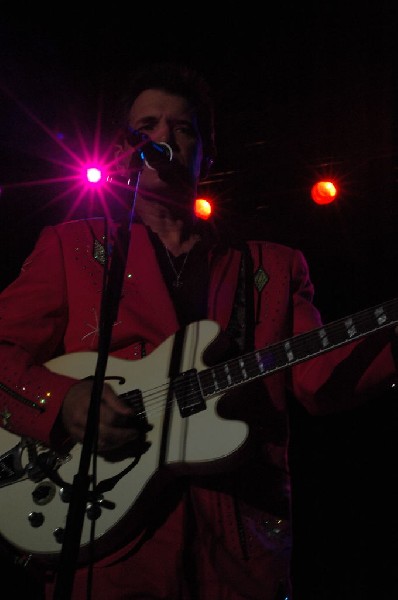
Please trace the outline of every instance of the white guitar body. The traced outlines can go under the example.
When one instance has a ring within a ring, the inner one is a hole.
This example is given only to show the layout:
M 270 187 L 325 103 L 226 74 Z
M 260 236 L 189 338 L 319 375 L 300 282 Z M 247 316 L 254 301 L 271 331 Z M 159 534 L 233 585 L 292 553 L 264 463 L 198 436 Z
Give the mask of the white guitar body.
M 145 359 L 130 361 L 109 357 L 106 372 L 107 379 L 119 396 L 137 388 L 141 391 L 147 420 L 154 427 L 145 435 L 149 446 L 132 469 L 122 476 L 113 489 L 104 494 L 105 502 L 100 503 L 101 513 L 95 523 L 96 550 L 99 555 L 108 553 L 117 539 L 125 537 L 127 524 L 131 534 L 142 517 L 141 510 L 147 501 L 146 490 L 155 495 L 163 471 L 190 472 L 209 472 L 225 464 L 225 459 L 243 445 L 248 433 L 248 426 L 243 422 L 223 419 L 216 413 L 217 395 L 206 403 L 206 409 L 191 415 L 187 418 L 182 418 L 175 400 L 170 404 L 169 431 L 164 458 L 160 460 L 161 452 L 163 418 L 169 385 L 169 367 L 174 339 L 173 335 Z M 0 493 L 0 508 L 3 519 L 1 535 L 24 554 L 32 554 L 49 562 L 58 557 L 62 544 L 55 534 L 65 527 L 69 503 L 63 501 L 60 493 L 61 487 L 46 477 L 37 483 L 25 478 L 3 488 Z M 203 369 L 202 353 L 219 331 L 218 325 L 211 321 L 203 321 L 187 327 L 184 342 L 182 371 Z M 62 356 L 48 362 L 46 366 L 54 372 L 83 379 L 95 373 L 97 353 L 83 352 Z M 131 457 L 112 463 L 99 456 L 97 460 L 97 483 L 114 477 L 132 464 Z M 81 446 L 76 444 L 68 458 L 57 471 L 64 482 L 71 484 L 79 467 Z M 21 438 L 4 430 L 0 438 L 0 454 L 5 455 Z M 85 561 L 85 549 L 90 539 L 91 521 L 85 516 L 81 539 L 81 561 Z M 40 525 L 32 525 L 32 515 L 40 514 Z
M 249 426 L 247 422 L 225 412 L 225 401 L 230 406 L 231 396 L 220 397 L 238 386 L 304 361 L 381 329 L 398 324 L 398 298 L 334 322 L 211 367 L 205 367 L 202 354 L 219 333 L 219 325 L 209 320 L 193 323 L 167 340 L 149 356 L 138 361 L 128 361 L 109 357 L 106 372 L 106 379 L 120 396 L 132 403 L 143 424 L 153 426 L 148 432 L 142 431 L 142 439 L 128 457 L 97 457 L 97 484 L 93 493 L 87 495 L 87 508 L 82 531 L 79 561 L 88 561 L 88 546 L 92 537 L 96 557 L 109 554 L 144 528 L 146 517 L 156 505 L 158 493 L 176 474 L 207 474 L 229 470 L 239 462 L 249 444 Z M 68 514 L 71 485 L 79 469 L 81 446 L 72 447 L 69 455 L 62 457 L 33 440 L 19 438 L 3 429 L 0 434 L 0 533 L 6 543 L 24 555 L 32 555 L 46 562 L 54 562 L 62 549 L 62 536 Z M 81 379 L 93 376 L 96 370 L 97 353 L 81 352 L 60 357 L 47 363 L 48 368 L 55 372 Z M 181 360 L 176 367 L 174 350 L 177 346 Z M 95 529 L 92 536 L 90 530 L 94 521 Z M 43 469 L 43 462 L 51 467 Z

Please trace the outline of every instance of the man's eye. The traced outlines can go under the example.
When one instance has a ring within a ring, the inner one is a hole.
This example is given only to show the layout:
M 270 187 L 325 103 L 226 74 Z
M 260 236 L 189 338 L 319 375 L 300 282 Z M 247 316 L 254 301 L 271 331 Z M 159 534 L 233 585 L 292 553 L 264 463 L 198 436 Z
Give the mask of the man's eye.
M 153 130 L 155 126 L 150 124 L 146 124 L 138 128 L 138 131 L 145 132 L 149 131 L 153 131 Z
M 186 125 L 181 125 L 175 128 L 175 132 L 183 133 L 185 135 L 192 137 L 196 137 L 196 132 L 193 127 Z

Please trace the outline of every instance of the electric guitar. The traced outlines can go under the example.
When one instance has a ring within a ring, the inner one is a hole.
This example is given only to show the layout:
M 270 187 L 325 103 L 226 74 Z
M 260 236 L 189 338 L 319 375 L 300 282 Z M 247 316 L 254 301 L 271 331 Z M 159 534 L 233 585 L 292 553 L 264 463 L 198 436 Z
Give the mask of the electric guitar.
M 139 438 L 125 455 L 91 455 L 91 466 L 95 465 L 96 476 L 88 493 L 78 561 L 81 565 L 88 561 L 94 546 L 96 559 L 109 554 L 141 530 L 147 511 L 156 506 L 157 495 L 176 475 L 193 473 L 204 474 L 222 472 L 237 464 L 249 441 L 250 429 L 246 421 L 221 417 L 218 404 L 222 397 L 228 403 L 228 391 L 304 361 L 381 329 L 398 324 L 398 298 L 261 349 L 210 367 L 203 363 L 204 350 L 219 336 L 219 325 L 209 320 L 195 322 L 169 338 L 147 357 L 134 362 L 109 356 L 106 371 L 106 379 L 123 399 L 135 408 Z M 30 438 L 22 438 L 0 428 L 0 538 L 22 556 L 28 556 L 48 564 L 56 564 L 61 551 L 73 480 L 78 470 L 82 446 L 78 443 L 62 455 Z M 45 365 L 54 372 L 82 379 L 94 376 L 97 357 L 96 352 L 77 352 L 52 359 Z M 181 357 L 177 375 L 170 375 L 171 358 L 178 345 Z

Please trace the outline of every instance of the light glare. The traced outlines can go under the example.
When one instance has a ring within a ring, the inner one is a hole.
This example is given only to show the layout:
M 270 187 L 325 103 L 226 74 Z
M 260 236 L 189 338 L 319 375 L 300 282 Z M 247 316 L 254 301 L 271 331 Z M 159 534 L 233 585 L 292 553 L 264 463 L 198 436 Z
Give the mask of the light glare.
M 101 179 L 102 177 L 100 169 L 96 167 L 88 167 L 86 171 L 86 173 L 87 179 L 89 183 L 98 183 Z

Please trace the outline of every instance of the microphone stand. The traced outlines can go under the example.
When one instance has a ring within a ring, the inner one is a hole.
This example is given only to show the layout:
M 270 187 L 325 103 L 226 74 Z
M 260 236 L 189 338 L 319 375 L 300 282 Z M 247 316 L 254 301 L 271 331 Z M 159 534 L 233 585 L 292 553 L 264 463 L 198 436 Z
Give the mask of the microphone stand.
M 112 251 L 111 264 L 101 303 L 98 356 L 86 426 L 82 447 L 78 471 L 73 479 L 71 494 L 53 599 L 54 600 L 70 600 L 73 589 L 74 575 L 78 562 L 80 543 L 90 483 L 89 471 L 93 449 L 96 445 L 99 410 L 111 339 L 113 324 L 116 320 L 118 311 L 128 252 L 138 184 L 143 166 L 143 161 L 138 152 L 133 152 L 131 163 L 139 162 L 139 166 L 132 163 L 131 174 L 126 185 L 122 186 L 127 199 L 131 204 L 130 210 L 122 220 Z M 134 194 L 131 201 L 131 188 Z M 112 181 L 112 177 L 107 180 Z

